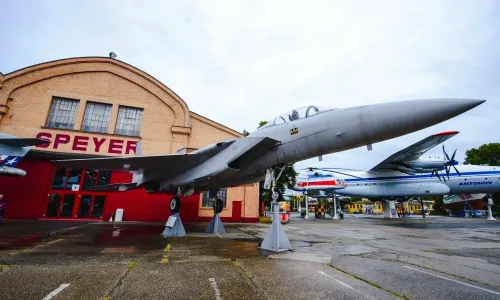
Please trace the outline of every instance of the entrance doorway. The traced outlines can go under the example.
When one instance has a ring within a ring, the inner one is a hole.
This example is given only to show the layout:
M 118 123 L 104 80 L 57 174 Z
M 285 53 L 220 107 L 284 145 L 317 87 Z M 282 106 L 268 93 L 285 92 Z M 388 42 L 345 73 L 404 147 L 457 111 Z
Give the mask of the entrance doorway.
M 107 172 L 94 170 L 57 168 L 55 171 L 48 196 L 48 200 L 44 217 L 49 218 L 98 219 L 102 218 L 106 197 L 104 193 L 88 191 L 89 188 L 98 185 L 110 184 L 111 172 Z

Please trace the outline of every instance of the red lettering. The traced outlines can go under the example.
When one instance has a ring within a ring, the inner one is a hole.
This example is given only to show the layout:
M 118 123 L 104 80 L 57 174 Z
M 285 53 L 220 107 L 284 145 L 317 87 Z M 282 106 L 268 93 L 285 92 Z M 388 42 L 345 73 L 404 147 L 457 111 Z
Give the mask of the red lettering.
M 52 136 L 50 133 L 41 132 L 37 134 L 36 138 L 38 138 L 46 140 L 50 142 L 51 142 L 50 139 Z M 48 143 L 46 144 L 35 145 L 37 146 L 35 147 L 42 148 L 48 148 L 50 144 Z
M 123 140 L 111 139 L 110 140 L 109 146 L 108 150 L 108 153 L 121 154 L 123 145 L 122 146 Z
M 74 139 L 72 147 L 72 150 L 85 151 L 87 150 L 88 143 L 89 137 L 81 136 L 75 136 Z
M 94 137 L 93 136 L 93 140 L 95 145 L 95 152 L 99 152 L 99 150 L 103 143 L 105 142 L 106 138 L 102 138 L 99 142 L 98 138 Z
M 136 149 L 137 145 L 137 142 L 133 141 L 127 141 L 125 152 L 125 154 L 129 154 L 131 152 L 129 151 L 134 151 L 134 155 L 135 154 L 137 153 Z
M 59 145 L 60 144 L 68 144 L 70 140 L 70 136 L 65 134 L 57 134 L 55 138 L 54 145 L 54 147 L 52 148 L 57 149 Z

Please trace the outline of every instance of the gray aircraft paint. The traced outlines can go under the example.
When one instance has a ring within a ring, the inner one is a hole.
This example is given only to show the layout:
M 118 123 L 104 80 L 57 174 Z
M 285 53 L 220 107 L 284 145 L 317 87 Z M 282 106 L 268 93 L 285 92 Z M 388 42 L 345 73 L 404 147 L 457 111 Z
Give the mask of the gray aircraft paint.
M 346 150 L 398 137 L 440 123 L 467 111 L 481 104 L 485 100 L 465 99 L 425 99 L 421 100 L 402 101 L 339 109 L 326 110 L 308 117 L 301 116 L 300 119 L 273 126 L 272 123 L 257 130 L 248 136 L 228 142 L 228 146 L 214 152 L 213 156 L 190 168 L 177 174 L 172 174 L 176 167 L 172 165 L 155 165 L 147 168 L 141 168 L 142 180 L 137 185 L 154 181 L 159 183 L 156 192 L 176 193 L 178 187 L 192 187 L 195 191 L 234 186 L 263 180 L 266 168 L 292 163 L 318 156 Z M 107 169 L 123 170 L 129 158 L 105 158 L 103 159 L 84 159 L 55 161 L 57 165 L 69 167 L 86 166 L 101 170 L 105 159 L 113 166 Z M 250 161 L 238 168 L 231 168 L 228 164 L 236 158 L 242 157 L 256 150 L 263 150 Z M 196 158 L 196 154 L 191 153 L 184 156 L 194 155 L 189 158 L 178 157 L 178 163 L 187 162 Z M 265 139 L 269 142 L 274 140 L 274 144 L 263 148 L 257 145 Z M 169 172 L 168 176 L 162 174 L 162 169 Z M 158 158 L 151 157 L 151 165 Z M 297 134 L 291 134 L 292 129 L 297 129 Z M 197 151 L 203 152 L 205 147 Z M 141 175 L 134 178 L 140 179 Z

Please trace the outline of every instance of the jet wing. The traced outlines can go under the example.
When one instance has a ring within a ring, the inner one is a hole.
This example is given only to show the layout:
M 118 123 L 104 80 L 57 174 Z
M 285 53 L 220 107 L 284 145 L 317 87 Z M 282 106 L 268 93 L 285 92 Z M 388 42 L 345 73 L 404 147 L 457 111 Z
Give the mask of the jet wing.
M 18 148 L 32 146 L 42 144 L 51 143 L 48 141 L 43 139 L 33 138 L 0 138 L 0 145 L 5 145 L 13 147 L 20 147 Z
M 167 178 L 187 171 L 203 163 L 211 158 L 230 145 L 234 143 L 239 149 L 234 157 L 228 157 L 228 167 L 235 168 L 240 168 L 249 163 L 256 157 L 275 145 L 278 141 L 265 137 L 246 137 L 248 138 L 233 139 L 208 146 L 187 154 L 157 155 L 149 156 L 117 157 L 59 160 L 53 161 L 56 165 L 69 168 L 82 168 L 100 170 L 128 172 L 140 172 L 147 173 L 149 178 L 154 178 L 158 177 Z M 104 188 L 116 189 L 120 184 L 116 186 Z
M 121 157 L 109 157 L 101 158 L 79 159 L 57 160 L 53 161 L 58 166 L 70 168 L 81 168 L 110 171 L 133 172 L 161 169 L 160 171 L 167 176 L 170 175 L 183 172 L 204 162 L 227 147 L 235 141 L 235 139 L 222 142 L 202 148 L 194 152 L 186 154 L 153 155 L 149 156 Z
M 421 156 L 426 152 L 436 146 L 442 143 L 448 139 L 459 133 L 458 131 L 447 131 L 432 135 L 412 145 L 392 155 L 374 167 L 369 171 L 389 171 L 393 170 L 396 164 L 400 163 L 404 161 L 408 161 L 417 159 Z

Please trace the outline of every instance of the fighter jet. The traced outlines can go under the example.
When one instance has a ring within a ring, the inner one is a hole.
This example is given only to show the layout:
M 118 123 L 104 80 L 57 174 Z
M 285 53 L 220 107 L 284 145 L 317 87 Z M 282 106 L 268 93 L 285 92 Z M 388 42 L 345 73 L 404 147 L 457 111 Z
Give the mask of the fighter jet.
M 0 176 L 17 176 L 21 177 L 26 175 L 26 171 L 15 167 L 30 150 L 31 146 L 48 143 L 48 141 L 40 139 L 34 138 L 20 138 L 2 133 L 0 133 Z
M 370 151 L 372 144 L 414 132 L 439 123 L 461 114 L 485 102 L 485 100 L 469 99 L 442 98 L 402 101 L 333 109 L 319 109 L 314 105 L 298 108 L 271 120 L 248 136 L 221 141 L 187 154 L 143 155 L 139 142 L 137 152 L 138 156 L 63 160 L 54 161 L 59 166 L 73 168 L 89 168 L 93 169 L 132 172 L 133 182 L 97 186 L 93 190 L 108 191 L 125 191 L 133 189 L 144 189 L 150 193 L 164 193 L 173 195 L 170 205 L 172 212 L 180 211 L 180 196 L 188 196 L 196 192 L 207 191 L 215 203 L 222 203 L 221 199 L 215 199 L 218 189 L 261 181 L 265 178 L 271 178 L 275 172 L 299 161 L 366 145 Z

